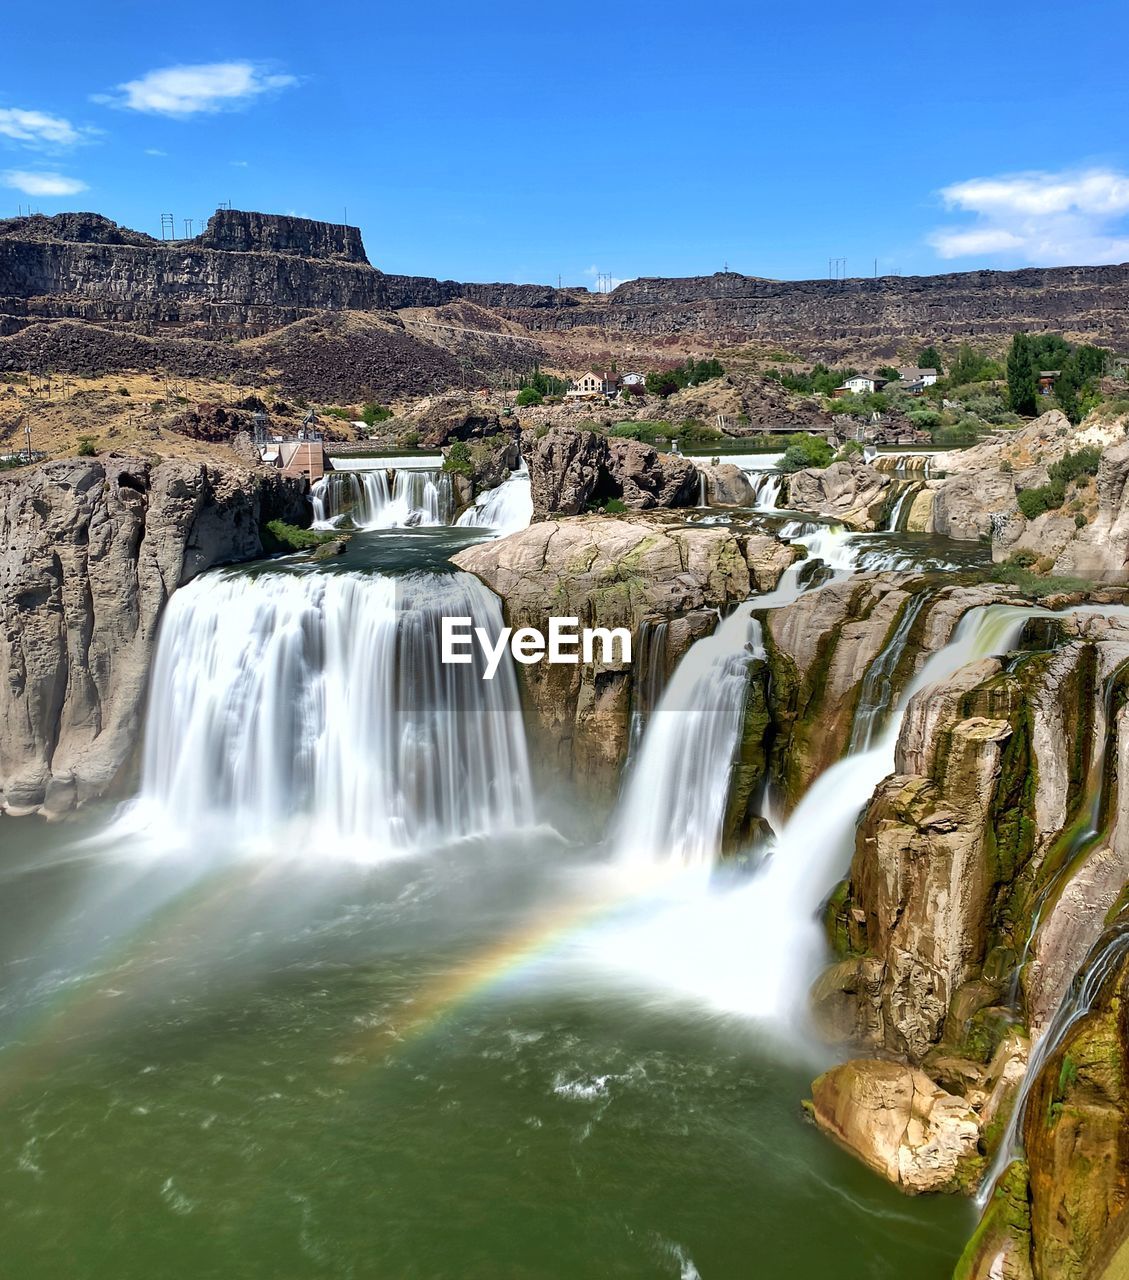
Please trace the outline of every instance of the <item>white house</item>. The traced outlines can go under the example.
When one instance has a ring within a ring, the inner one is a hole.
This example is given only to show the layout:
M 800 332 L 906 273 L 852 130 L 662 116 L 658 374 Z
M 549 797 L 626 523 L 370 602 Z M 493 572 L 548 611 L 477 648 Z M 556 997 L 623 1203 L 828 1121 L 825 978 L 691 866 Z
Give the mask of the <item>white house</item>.
M 836 396 L 849 393 L 858 394 L 872 394 L 886 384 L 886 380 L 882 378 L 860 374 L 851 377 L 833 391 Z
M 645 389 L 646 375 L 639 373 L 628 373 L 623 375 L 621 383 L 625 386 L 636 387 L 641 389 Z
M 599 374 L 589 372 L 574 380 L 566 393 L 566 397 L 577 399 L 589 399 L 601 396 L 614 396 L 619 390 L 619 379 L 617 374 Z
M 919 382 L 924 386 L 934 385 L 938 380 L 938 371 L 932 368 L 902 367 L 898 369 L 900 380 L 907 383 L 915 383 Z

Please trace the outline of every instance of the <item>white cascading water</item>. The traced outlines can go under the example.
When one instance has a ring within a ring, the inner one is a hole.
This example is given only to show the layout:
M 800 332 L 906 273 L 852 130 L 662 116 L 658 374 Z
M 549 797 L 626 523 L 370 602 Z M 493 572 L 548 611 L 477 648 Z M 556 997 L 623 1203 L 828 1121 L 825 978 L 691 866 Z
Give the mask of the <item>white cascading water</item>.
M 402 468 L 393 471 L 379 468 L 364 471 L 342 470 L 330 471 L 311 487 L 310 496 L 313 509 L 313 527 L 317 529 L 333 529 L 349 518 L 358 529 L 378 529 L 449 524 L 454 500 L 450 478 L 443 470 Z
M 808 549 L 808 559 L 788 567 L 775 591 L 747 599 L 709 635 L 695 642 L 682 658 L 656 706 L 652 708 L 631 771 L 617 823 L 616 843 L 622 860 L 628 863 L 706 868 L 713 866 L 719 851 L 733 765 L 743 725 L 749 663 L 764 656 L 761 629 L 752 612 L 782 607 L 803 593 L 802 576 L 813 559 L 821 560 L 837 573 L 849 570 L 852 560 L 846 532 L 839 526 L 795 525 L 791 536 Z
M 900 698 L 878 740 L 866 750 L 843 758 L 817 778 L 780 830 L 763 865 L 746 885 L 727 893 L 711 892 L 707 871 L 720 851 L 717 842 L 709 851 L 678 833 L 676 847 L 694 855 L 668 904 L 635 924 L 620 923 L 601 940 L 600 961 L 721 1009 L 763 1019 L 794 1033 L 808 1033 L 805 993 L 826 954 L 819 914 L 827 895 L 850 861 L 856 822 L 878 783 L 894 770 L 896 744 L 904 712 L 914 695 L 978 658 L 1011 650 L 1032 610 L 1010 606 L 986 606 L 966 613 L 948 644 L 929 658 Z M 652 806 L 663 762 L 653 761 L 645 776 L 646 742 L 639 772 Z M 682 741 L 674 747 L 680 755 L 689 755 Z M 642 804 L 630 811 L 643 820 Z
M 783 480 L 781 473 L 772 471 L 759 471 L 747 473 L 754 495 L 753 509 L 759 511 L 772 511 L 778 509 Z
M 475 504 L 459 516 L 456 522 L 457 526 L 489 528 L 501 537 L 528 527 L 532 519 L 533 507 L 530 478 L 525 462 L 499 485 L 478 495 Z
M 908 520 L 914 499 L 920 491 L 922 487 L 920 483 L 909 483 L 904 485 L 897 497 L 884 527 L 886 532 L 898 532 L 904 530 L 904 523 Z
M 443 664 L 440 659 L 441 617 L 468 616 L 494 636 L 503 626 L 499 602 L 477 579 L 465 574 L 419 574 L 402 578 L 323 572 L 249 574 L 220 572 L 202 576 L 174 594 L 162 622 L 149 700 L 140 797 L 130 818 L 142 827 L 156 814 L 159 827 L 192 828 L 199 839 L 231 838 L 269 846 L 272 834 L 291 826 L 298 846 L 367 856 L 528 825 L 532 819 L 530 776 L 516 678 L 508 660 L 490 682 L 480 679 L 481 664 Z
M 648 722 L 618 825 L 617 844 L 625 861 L 651 864 L 666 862 L 688 867 L 711 866 L 720 846 L 732 765 L 743 724 L 749 663 L 762 655 L 759 624 L 750 616 L 756 600 L 741 604 L 711 635 L 697 641 L 681 660 Z
M 998 1180 L 1013 1161 L 1022 1155 L 1022 1127 L 1028 1098 L 1046 1063 L 1063 1042 L 1071 1028 L 1089 1012 L 1104 985 L 1129 952 L 1129 930 L 1120 929 L 1111 936 L 1099 941 L 1083 964 L 1043 1034 L 1035 1046 L 1011 1110 L 1008 1126 L 976 1197 L 977 1206 L 983 1210 L 991 1198 Z

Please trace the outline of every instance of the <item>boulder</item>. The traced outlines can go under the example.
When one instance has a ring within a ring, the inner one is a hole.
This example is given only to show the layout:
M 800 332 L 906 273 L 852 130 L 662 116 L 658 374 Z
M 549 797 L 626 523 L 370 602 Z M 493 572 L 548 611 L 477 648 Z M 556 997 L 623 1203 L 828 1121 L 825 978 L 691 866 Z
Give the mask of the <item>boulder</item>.
M 908 1193 L 960 1190 L 973 1181 L 984 1163 L 977 1153 L 979 1122 L 964 1099 L 945 1092 L 920 1070 L 895 1062 L 856 1058 L 830 1070 L 813 1082 L 810 1111 L 817 1125 L 881 1176 Z
M 755 500 L 755 493 L 753 487 L 745 473 L 738 467 L 729 463 L 722 463 L 715 465 L 703 464 L 699 462 L 696 467 L 700 475 L 706 478 L 706 497 L 710 505 L 745 507 L 753 506 Z
M 716 627 L 718 615 L 758 590 L 771 590 L 799 552 L 767 535 L 742 536 L 722 526 L 673 528 L 640 518 L 592 517 L 542 521 L 505 538 L 473 545 L 452 557 L 456 566 L 475 574 L 501 598 L 507 624 L 547 630 L 549 616 L 577 616 L 580 626 L 625 627 L 632 631 L 634 656 L 640 657 L 643 625 L 666 622 L 662 652 L 654 658 L 668 675 L 690 644 Z M 534 760 L 549 782 L 571 781 L 600 808 L 612 799 L 627 749 L 634 667 L 617 661 L 570 665 L 534 664 L 519 668 Z
M 789 507 L 795 510 L 838 520 L 860 530 L 873 530 L 884 506 L 893 478 L 857 460 L 833 462 L 829 467 L 808 469 L 792 474 L 789 483 Z
M 535 520 L 557 515 L 577 515 L 592 507 L 617 498 L 631 511 L 694 505 L 698 499 L 698 474 L 694 464 L 680 455 L 664 454 L 637 440 L 611 439 L 594 432 L 567 427 L 554 427 L 534 443 L 529 460 Z

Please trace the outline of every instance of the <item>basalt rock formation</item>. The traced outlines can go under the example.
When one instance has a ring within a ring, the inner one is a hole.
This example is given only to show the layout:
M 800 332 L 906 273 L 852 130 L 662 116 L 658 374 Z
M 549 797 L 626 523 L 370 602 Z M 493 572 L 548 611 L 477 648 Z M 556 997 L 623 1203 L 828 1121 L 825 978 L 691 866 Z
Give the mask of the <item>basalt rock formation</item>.
M 707 334 L 717 339 L 820 342 L 885 341 L 925 334 L 937 339 L 1009 334 L 1019 329 L 1055 329 L 1115 343 L 1129 338 L 1129 266 L 1050 268 L 838 281 L 776 281 L 730 273 L 681 279 L 641 279 L 627 282 L 607 295 L 535 285 L 469 284 L 418 277 L 386 275 L 369 266 L 357 229 L 237 210 L 220 210 L 196 238 L 164 242 L 118 227 L 95 213 L 12 219 L 0 224 L 0 330 L 10 332 L 32 319 L 66 317 L 153 324 L 212 323 L 262 330 L 324 309 L 395 310 L 467 302 L 494 310 L 530 331 L 592 330 L 613 337 Z
M 112 456 L 64 460 L 0 477 L 0 804 L 8 813 L 58 813 L 106 793 L 129 765 L 139 740 L 143 700 L 161 612 L 172 591 L 213 565 L 262 555 L 261 524 L 276 517 L 304 524 L 308 518 L 304 484 L 267 471 Z
M 771 536 L 740 536 L 722 527 L 673 528 L 648 520 L 593 516 L 585 519 L 544 520 L 506 538 L 473 546 L 452 557 L 456 565 L 479 576 L 501 599 L 507 625 L 530 626 L 546 633 L 550 616 L 577 617 L 581 627 L 624 627 L 632 631 L 634 655 L 641 654 L 640 638 L 644 623 L 667 622 L 661 650 L 646 657 L 661 667 L 660 685 L 693 641 L 716 627 L 719 613 L 747 598 L 751 590 L 771 590 L 798 553 Z M 610 802 L 627 750 L 633 683 L 647 677 L 637 661 L 627 664 L 617 660 L 573 665 L 541 663 L 519 667 L 533 760 L 551 781 L 568 780 L 600 810 Z
M 556 427 L 535 442 L 529 460 L 535 520 L 555 515 L 575 515 L 615 499 L 632 511 L 691 506 L 697 502 L 699 491 L 698 473 L 693 463 L 678 454 L 661 454 L 649 445 L 630 439 L 611 439 L 590 431 Z
M 849 878 L 829 903 L 828 922 L 840 958 L 814 986 L 815 1011 L 826 1033 L 870 1054 L 829 1072 L 813 1087 L 813 1116 L 830 1134 L 904 1189 L 973 1189 L 1005 1135 L 1028 1061 L 1034 1064 L 1020 1129 L 1025 1155 L 1003 1178 L 957 1273 L 961 1280 L 1084 1278 L 1124 1239 L 1119 1218 L 1128 1200 L 1129 1034 L 1122 1007 L 1129 977 L 1124 919 L 1129 879 L 1129 803 L 1119 782 L 1129 767 L 1129 624 L 1113 592 L 1084 609 L 1031 619 L 1017 655 L 980 659 L 911 698 L 902 722 L 893 774 L 880 783 L 862 815 Z M 1100 976 L 1074 1023 L 1062 1022 L 1081 975 Z M 1051 1053 L 1036 1059 L 1028 1044 L 1054 1034 Z M 873 624 L 889 636 L 897 630 L 874 608 Z

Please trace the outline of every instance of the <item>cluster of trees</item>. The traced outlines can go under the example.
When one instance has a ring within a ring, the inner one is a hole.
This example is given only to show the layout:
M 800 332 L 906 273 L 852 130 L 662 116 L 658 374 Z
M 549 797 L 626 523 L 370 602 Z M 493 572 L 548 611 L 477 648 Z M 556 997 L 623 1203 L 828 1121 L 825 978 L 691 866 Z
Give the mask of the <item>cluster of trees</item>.
M 1098 382 L 1106 371 L 1109 352 L 1095 346 L 1070 344 L 1058 334 L 1032 335 L 1020 333 L 1013 338 L 1007 357 L 1007 376 L 1009 400 L 1013 411 L 1027 415 L 1035 415 L 1040 394 L 1039 371 L 1056 369 L 1060 373 L 1053 388 L 1058 407 L 1076 424 L 1098 400 Z
M 1047 484 L 1034 488 L 1022 490 L 1017 497 L 1017 502 L 1022 513 L 1027 519 L 1033 519 L 1047 511 L 1061 508 L 1065 500 L 1067 484 L 1083 476 L 1093 476 L 1097 474 L 1101 458 L 1101 451 L 1096 447 L 1088 447 L 1072 452 L 1067 452 L 1062 459 L 1049 466 Z
M 859 371 L 853 367 L 833 368 L 821 363 L 816 363 L 808 373 L 791 369 L 767 371 L 766 377 L 776 381 L 784 388 L 799 394 L 811 395 L 815 394 L 828 396 L 848 378 L 854 375 Z
M 520 380 L 518 394 L 516 399 L 519 406 L 523 406 L 541 404 L 546 397 L 563 395 L 568 388 L 568 382 L 561 378 L 544 372 L 539 366 L 535 366 L 532 372 L 523 375 Z
M 696 360 L 691 357 L 683 364 L 667 370 L 649 372 L 646 376 L 645 383 L 647 392 L 665 398 L 677 391 L 689 386 L 696 386 L 723 375 L 725 367 L 715 358 Z

